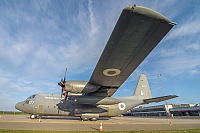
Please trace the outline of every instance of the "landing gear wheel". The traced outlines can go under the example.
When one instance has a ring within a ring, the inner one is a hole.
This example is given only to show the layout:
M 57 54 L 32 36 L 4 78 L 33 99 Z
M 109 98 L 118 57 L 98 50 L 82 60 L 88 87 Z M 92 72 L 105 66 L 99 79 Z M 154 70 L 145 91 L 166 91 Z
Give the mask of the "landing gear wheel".
M 32 119 L 36 119 L 37 117 L 37 115 L 31 114 L 30 117 Z
M 97 121 L 97 118 L 91 118 L 88 120 L 93 121 Z
M 81 121 L 88 121 L 90 119 L 86 118 L 81 118 Z

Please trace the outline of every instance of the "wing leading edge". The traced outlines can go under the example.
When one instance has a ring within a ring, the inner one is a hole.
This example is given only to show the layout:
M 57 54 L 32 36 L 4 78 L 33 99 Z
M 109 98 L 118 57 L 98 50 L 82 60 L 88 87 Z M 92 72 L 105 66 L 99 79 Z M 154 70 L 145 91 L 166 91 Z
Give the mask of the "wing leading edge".
M 101 86 L 101 88 L 96 92 L 90 94 L 92 95 L 104 95 L 110 96 L 114 94 L 114 93 L 140 64 L 156 46 L 169 31 L 175 24 L 171 21 L 162 15 L 150 9 L 138 6 L 132 6 L 124 8 L 122 12 L 112 33 L 99 60 L 90 79 L 88 83 L 91 84 Z

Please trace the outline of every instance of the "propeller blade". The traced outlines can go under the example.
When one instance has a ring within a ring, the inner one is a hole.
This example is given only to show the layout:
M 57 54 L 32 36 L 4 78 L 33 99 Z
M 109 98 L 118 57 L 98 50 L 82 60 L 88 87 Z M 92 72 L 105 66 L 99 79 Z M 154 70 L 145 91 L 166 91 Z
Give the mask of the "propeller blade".
M 65 100 L 66 100 L 68 96 L 68 92 L 66 90 L 65 92 Z
M 58 104 L 62 104 L 61 103 L 63 92 L 64 90 L 65 92 L 65 99 L 66 97 L 66 92 L 67 94 L 65 87 L 66 77 L 67 67 L 65 71 L 64 79 L 60 79 L 62 80 L 57 84 L 60 86 L 61 86 L 61 90 L 60 103 Z M 58 116 L 60 113 L 60 109 L 58 107 Z
M 64 84 L 66 82 L 66 78 L 67 66 L 66 68 L 64 78 Z
M 62 99 L 63 91 L 63 89 L 61 89 L 61 97 L 60 101 Z

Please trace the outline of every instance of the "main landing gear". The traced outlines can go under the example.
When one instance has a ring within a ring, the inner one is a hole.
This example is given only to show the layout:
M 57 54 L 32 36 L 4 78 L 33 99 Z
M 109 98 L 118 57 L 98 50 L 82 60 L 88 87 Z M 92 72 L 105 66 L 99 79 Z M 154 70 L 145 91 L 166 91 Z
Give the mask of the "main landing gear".
M 93 121 L 97 121 L 97 118 L 81 118 L 81 121 L 90 121 L 88 120 Z

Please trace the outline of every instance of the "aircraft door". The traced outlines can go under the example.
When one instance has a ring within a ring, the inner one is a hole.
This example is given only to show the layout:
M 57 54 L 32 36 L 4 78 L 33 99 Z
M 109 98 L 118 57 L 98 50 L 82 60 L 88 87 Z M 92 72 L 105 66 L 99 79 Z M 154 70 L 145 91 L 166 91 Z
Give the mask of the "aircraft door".
M 115 112 L 113 108 L 109 108 L 109 113 L 108 111 L 109 115 L 110 116 L 114 116 L 115 114 Z
M 39 104 L 37 108 L 37 113 L 39 114 L 43 114 L 44 112 L 44 104 Z

